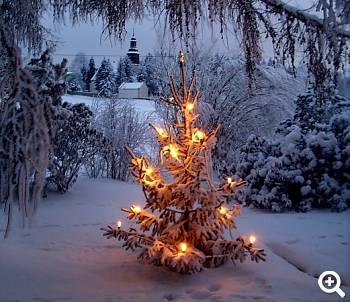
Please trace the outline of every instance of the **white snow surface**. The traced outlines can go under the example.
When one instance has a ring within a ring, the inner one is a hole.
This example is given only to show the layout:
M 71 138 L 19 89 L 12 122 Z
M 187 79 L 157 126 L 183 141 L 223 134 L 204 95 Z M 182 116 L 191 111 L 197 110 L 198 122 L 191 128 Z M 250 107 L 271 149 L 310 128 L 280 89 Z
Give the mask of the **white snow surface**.
M 140 113 L 149 114 L 154 113 L 155 111 L 155 105 L 154 101 L 146 99 L 120 99 L 120 102 L 127 103 L 133 106 L 136 111 Z M 91 107 L 93 103 L 96 98 L 87 96 L 77 95 L 69 95 L 67 94 L 63 96 L 63 100 L 73 104 L 76 104 L 83 103 L 90 107 Z M 99 102 L 103 102 L 104 100 L 105 99 L 101 98 L 100 97 Z
M 267 262 L 258 264 L 247 261 L 235 266 L 230 263 L 218 268 L 205 270 L 197 275 L 180 275 L 160 267 L 140 263 L 136 258 L 137 254 L 121 248 L 121 243 L 114 239 L 106 240 L 99 228 L 108 224 L 115 224 L 120 218 L 127 225 L 124 213 L 119 210 L 134 203 L 142 204 L 143 196 L 140 186 L 106 179 L 90 179 L 81 176 L 71 191 L 63 195 L 52 193 L 41 202 L 38 212 L 24 229 L 14 223 L 9 239 L 0 239 L 0 302 L 22 302 L 27 301 L 46 302 L 79 301 L 83 302 L 144 301 L 212 301 L 223 302 L 258 301 L 279 302 L 290 301 L 325 302 L 342 300 L 335 294 L 325 294 L 318 288 L 316 276 L 325 270 L 336 270 L 343 279 L 342 289 L 350 296 L 350 236 L 349 232 L 350 212 L 334 213 L 327 211 L 313 211 L 309 213 L 294 213 L 276 214 L 245 208 L 241 217 L 237 219 L 238 229 L 237 234 L 255 234 L 257 238 L 257 245 L 264 247 L 267 253 Z M 3 224 L 0 235 L 4 234 Z

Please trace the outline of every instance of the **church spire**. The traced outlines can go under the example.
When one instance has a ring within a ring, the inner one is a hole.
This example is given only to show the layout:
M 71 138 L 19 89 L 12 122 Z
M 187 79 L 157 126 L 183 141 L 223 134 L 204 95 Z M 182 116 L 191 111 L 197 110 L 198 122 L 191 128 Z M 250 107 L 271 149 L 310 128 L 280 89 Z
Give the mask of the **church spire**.
M 139 65 L 139 52 L 137 48 L 137 41 L 135 37 L 134 30 L 133 28 L 133 34 L 130 41 L 130 47 L 127 53 L 127 55 L 133 64 L 138 65 Z

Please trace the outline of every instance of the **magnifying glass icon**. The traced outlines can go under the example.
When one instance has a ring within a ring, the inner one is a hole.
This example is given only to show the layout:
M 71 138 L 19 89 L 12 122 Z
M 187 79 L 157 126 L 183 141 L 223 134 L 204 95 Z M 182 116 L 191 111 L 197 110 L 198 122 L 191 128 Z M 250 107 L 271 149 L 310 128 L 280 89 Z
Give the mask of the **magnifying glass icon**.
M 345 292 L 340 288 L 341 282 L 341 280 L 339 274 L 334 271 L 325 271 L 319 276 L 318 280 L 318 284 L 321 290 L 326 293 L 328 294 L 332 293 L 336 293 L 342 298 L 346 297 L 345 296 Z

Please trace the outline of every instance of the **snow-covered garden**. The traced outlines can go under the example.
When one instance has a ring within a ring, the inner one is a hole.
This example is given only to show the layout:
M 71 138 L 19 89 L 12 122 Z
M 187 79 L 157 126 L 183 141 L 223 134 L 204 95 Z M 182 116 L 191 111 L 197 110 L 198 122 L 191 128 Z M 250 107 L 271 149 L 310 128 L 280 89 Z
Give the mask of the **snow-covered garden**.
M 350 54 L 350 2 L 342 0 L 316 0 L 287 2 L 283 0 L 165 1 L 34 1 L 0 0 L 0 211 L 0 302 L 119 301 L 263 301 L 274 302 L 287 301 L 322 302 L 346 300 L 350 294 L 350 150 Z M 93 30 L 101 26 L 100 49 L 107 37 L 111 45 L 130 36 L 130 45 L 124 55 L 100 53 L 86 55 L 83 50 L 88 41 L 81 37 L 60 42 L 58 26 L 67 26 L 68 19 L 72 32 L 75 25 L 90 24 L 89 38 L 93 39 Z M 143 41 L 156 37 L 158 45 L 143 55 L 133 26 L 151 19 L 154 33 L 144 29 Z M 221 38 L 222 47 L 219 51 L 204 34 L 206 27 Z M 80 48 L 74 58 L 63 50 L 73 45 Z
M 221 268 L 208 269 L 197 275 L 179 275 L 162 268 L 140 263 L 133 252 L 128 252 L 121 248 L 121 243 L 106 240 L 99 229 L 107 224 L 115 224 L 120 219 L 127 223 L 120 211 L 122 207 L 128 207 L 131 202 L 141 204 L 144 198 L 139 186 L 106 179 L 92 180 L 86 177 L 81 177 L 71 191 L 64 195 L 53 194 L 42 202 L 37 214 L 27 229 L 18 228 L 6 242 L 1 244 L 1 256 L 0 285 L 2 302 L 23 301 L 84 301 L 88 302 L 105 301 L 276 301 L 313 301 L 318 302 L 339 301 L 339 297 L 322 293 L 317 284 L 317 277 L 322 271 L 330 269 L 337 271 L 342 277 L 342 288 L 347 294 L 350 290 L 350 270 L 348 258 L 350 250 L 349 220 L 350 211 L 334 214 L 324 211 L 314 211 L 310 213 L 293 213 L 275 214 L 260 210 L 244 209 L 241 217 L 236 220 L 240 234 L 254 234 L 260 246 L 264 247 L 268 258 L 268 262 L 256 264 L 247 262 L 235 266 L 229 263 Z

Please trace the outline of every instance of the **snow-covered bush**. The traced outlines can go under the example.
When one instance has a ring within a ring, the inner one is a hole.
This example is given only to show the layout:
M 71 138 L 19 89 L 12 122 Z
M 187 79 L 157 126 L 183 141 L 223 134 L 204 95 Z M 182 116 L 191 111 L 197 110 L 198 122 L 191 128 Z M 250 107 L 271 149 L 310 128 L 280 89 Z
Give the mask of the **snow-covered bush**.
M 94 127 L 105 136 L 109 143 L 105 148 L 98 153 L 94 159 L 92 159 L 85 164 L 90 176 L 95 177 L 101 175 L 115 179 L 126 180 L 129 178 L 129 171 L 128 167 L 130 163 L 130 156 L 124 146 L 128 146 L 137 154 L 144 150 L 147 146 L 150 147 L 149 140 L 149 134 L 146 127 L 148 123 L 149 117 L 142 117 L 131 105 L 116 98 L 110 99 L 101 99 L 93 109 L 94 115 Z
M 277 139 L 271 140 L 255 136 L 251 136 L 241 151 L 236 173 L 247 181 L 248 185 L 237 197 L 240 201 L 259 208 L 267 208 L 277 212 L 287 209 L 294 209 L 300 211 L 307 211 L 314 207 L 328 207 L 338 211 L 344 210 L 348 207 L 350 199 L 350 162 L 349 158 L 350 152 L 350 117 L 349 102 L 340 97 L 330 98 L 324 110 L 318 117 L 309 106 L 313 99 L 313 95 L 306 95 L 298 97 L 295 119 L 285 121 L 277 131 L 282 135 Z
M 80 169 L 85 162 L 96 154 L 105 143 L 105 140 L 102 134 L 90 127 L 92 117 L 92 113 L 86 105 L 82 104 L 73 105 L 65 102 L 62 107 L 66 110 L 66 118 L 62 119 L 53 141 L 54 145 L 52 157 L 52 163 L 49 168 L 49 175 L 47 179 L 48 184 L 54 184 L 59 192 L 63 193 L 67 191 L 72 184 L 76 181 Z

